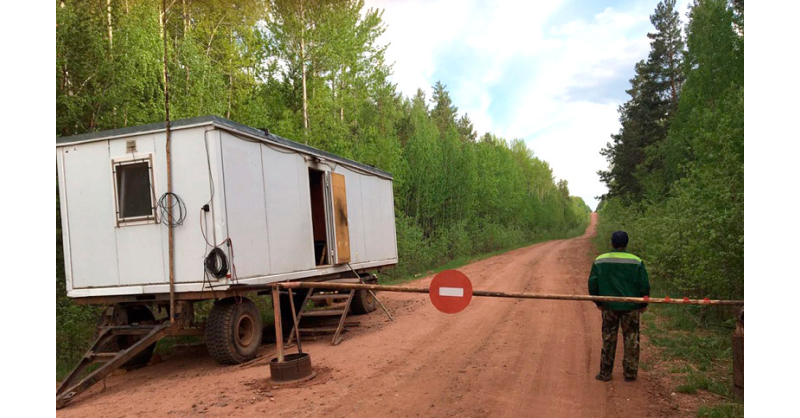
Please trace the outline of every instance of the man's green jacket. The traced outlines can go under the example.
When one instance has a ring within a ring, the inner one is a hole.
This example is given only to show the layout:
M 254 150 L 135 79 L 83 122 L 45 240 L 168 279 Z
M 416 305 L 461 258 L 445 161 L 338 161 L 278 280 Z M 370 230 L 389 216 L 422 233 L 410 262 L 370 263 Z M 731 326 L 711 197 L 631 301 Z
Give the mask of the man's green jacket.
M 590 295 L 601 296 L 611 296 L 638 297 L 649 296 L 650 288 L 648 274 L 642 260 L 634 255 L 623 251 L 616 250 L 600 255 L 594 261 L 588 283 Z M 598 302 L 597 306 L 615 310 L 631 310 L 645 307 L 648 305 L 626 302 Z

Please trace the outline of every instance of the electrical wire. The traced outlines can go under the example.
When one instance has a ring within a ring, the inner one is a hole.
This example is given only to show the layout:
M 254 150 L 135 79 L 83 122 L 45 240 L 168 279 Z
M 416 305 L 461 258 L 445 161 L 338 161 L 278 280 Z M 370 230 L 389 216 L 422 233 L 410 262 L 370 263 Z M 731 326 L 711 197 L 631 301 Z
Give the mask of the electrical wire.
M 227 259 L 224 259 L 225 255 L 220 247 L 227 244 L 230 254 L 230 266 L 231 278 L 233 283 L 238 283 L 238 275 L 236 270 L 234 249 L 232 241 L 229 237 L 224 239 L 223 241 L 216 245 L 209 242 L 206 232 L 207 228 L 206 220 L 203 215 L 205 211 L 201 207 L 200 214 L 200 227 L 201 233 L 207 246 L 206 248 L 211 248 L 211 251 L 204 257 L 206 270 L 208 272 L 213 276 L 219 279 L 227 276 L 227 274 L 223 274 L 220 276 L 214 273 L 215 269 L 209 269 L 209 263 L 212 263 L 212 267 L 215 266 L 214 261 L 208 261 L 214 253 L 222 256 L 225 262 L 225 273 L 227 273 Z
M 228 270 L 228 266 L 227 257 L 224 252 L 220 247 L 214 247 L 208 254 L 205 259 L 204 264 L 206 271 L 214 277 L 219 279 L 226 277 Z
M 184 203 L 178 195 L 170 192 L 166 192 L 158 200 L 157 205 L 160 210 L 161 223 L 174 227 L 182 225 L 186 217 L 186 208 Z M 172 198 L 171 213 L 170 215 L 169 199 L 170 195 Z M 178 213 L 177 219 L 175 216 L 176 208 Z
M 212 173 L 210 161 L 210 156 L 208 146 L 208 140 L 206 134 L 211 131 L 207 129 L 204 133 L 204 144 L 206 153 L 209 181 L 210 197 L 206 205 L 209 205 L 212 201 L 215 193 Z
M 213 286 L 210 281 L 208 277 L 209 276 L 208 272 L 204 269 L 203 290 L 205 289 L 205 284 L 208 283 L 208 285 L 211 290 L 215 300 L 219 299 Z

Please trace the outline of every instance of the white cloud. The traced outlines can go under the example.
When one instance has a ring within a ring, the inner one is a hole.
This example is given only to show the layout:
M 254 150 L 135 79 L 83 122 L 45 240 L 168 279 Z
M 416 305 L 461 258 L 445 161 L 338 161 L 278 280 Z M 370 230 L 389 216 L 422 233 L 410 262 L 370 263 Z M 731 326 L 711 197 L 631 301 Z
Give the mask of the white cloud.
M 398 85 L 398 90 L 406 96 L 413 96 L 419 87 L 430 94 L 431 79 L 435 70 L 434 54 L 438 46 L 449 42 L 462 32 L 462 27 L 472 20 L 467 17 L 468 8 L 460 7 L 462 3 L 454 0 L 445 0 L 425 2 L 417 1 L 389 1 L 377 0 L 366 2 L 366 7 L 384 9 L 383 19 L 387 26 L 386 31 L 380 41 L 390 45 L 386 54 L 387 62 L 394 63 L 392 80 Z
M 392 43 L 387 51 L 387 60 L 394 63 L 393 80 L 404 95 L 411 96 L 421 87 L 430 96 L 430 86 L 438 80 L 447 85 L 454 102 L 461 113 L 468 113 L 479 134 L 489 131 L 508 139 L 523 138 L 539 157 L 549 162 L 557 178 L 569 180 L 571 194 L 580 196 L 592 207 L 597 203 L 593 198 L 606 192 L 595 171 L 607 168 L 599 151 L 619 128 L 617 108 L 625 98 L 624 92 L 636 61 L 647 57 L 649 41 L 645 34 L 653 29 L 648 19 L 658 1 L 632 5 L 624 10 L 608 7 L 591 15 L 565 19 L 557 14 L 570 7 L 582 10 L 589 6 L 568 1 L 535 2 L 411 1 L 367 1 L 368 7 L 383 8 L 387 30 L 381 41 Z M 687 1 L 683 0 L 678 9 L 683 20 Z
M 549 129 L 531 139 L 526 140 L 528 147 L 532 149 L 537 157 L 548 162 L 557 178 L 568 180 L 571 194 L 580 197 L 593 208 L 596 204 L 595 197 L 605 193 L 604 187 L 599 183 L 596 172 L 607 168 L 605 158 L 599 154 L 599 150 L 609 141 L 609 134 L 617 131 L 619 127 L 616 105 L 585 102 L 574 102 L 561 106 L 558 119 Z

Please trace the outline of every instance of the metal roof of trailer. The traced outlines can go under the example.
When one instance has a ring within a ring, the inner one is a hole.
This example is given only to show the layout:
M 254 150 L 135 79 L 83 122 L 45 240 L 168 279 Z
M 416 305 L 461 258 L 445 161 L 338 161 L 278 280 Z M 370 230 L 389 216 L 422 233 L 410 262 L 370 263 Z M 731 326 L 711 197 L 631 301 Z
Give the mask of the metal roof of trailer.
M 202 116 L 193 118 L 171 121 L 170 126 L 171 130 L 184 129 L 201 126 L 210 125 L 236 133 L 240 133 L 259 138 L 266 143 L 270 143 L 297 151 L 302 153 L 320 157 L 391 179 L 394 177 L 387 172 L 365 164 L 329 153 L 279 136 L 271 133 L 267 133 L 262 130 L 243 125 L 219 116 Z M 134 126 L 57 138 L 56 147 L 71 145 L 137 135 L 147 133 L 166 131 L 165 122 L 158 122 L 145 125 Z

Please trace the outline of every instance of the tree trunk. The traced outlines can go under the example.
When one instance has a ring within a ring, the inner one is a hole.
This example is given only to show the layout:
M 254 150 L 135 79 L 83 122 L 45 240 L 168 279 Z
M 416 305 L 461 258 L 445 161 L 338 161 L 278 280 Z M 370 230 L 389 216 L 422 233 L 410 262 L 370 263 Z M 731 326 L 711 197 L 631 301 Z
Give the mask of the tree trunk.
M 111 0 L 106 0 L 107 6 L 107 28 L 108 32 L 109 52 L 110 57 L 113 49 L 113 36 L 112 15 L 112 11 Z
M 303 1 L 301 0 L 300 5 L 300 17 L 302 27 L 301 30 L 301 45 L 300 54 L 302 78 L 303 100 L 303 119 L 304 129 L 307 133 L 309 127 L 308 112 L 307 83 L 307 78 L 305 50 L 305 25 L 304 14 Z M 307 145 L 308 141 L 306 136 L 305 142 Z
M 343 98 L 343 93 L 344 89 L 342 81 L 341 82 L 342 78 L 340 75 L 338 82 L 339 94 L 339 100 L 340 104 L 339 113 L 340 122 L 343 122 L 344 118 L 343 103 L 342 104 Z M 344 74 L 344 70 L 342 70 L 341 73 Z
M 160 13 L 159 20 L 159 37 L 163 39 L 165 35 L 164 33 L 164 29 L 165 25 L 164 26 L 165 13 L 166 13 L 164 9 L 160 8 L 159 8 Z
M 189 20 L 190 22 L 188 8 L 186 0 L 182 0 L 183 12 L 184 34 L 184 39 L 189 30 Z
M 233 92 L 234 87 L 233 82 L 233 73 L 232 58 L 229 57 L 229 91 L 228 106 L 226 114 L 226 118 L 230 119 L 231 109 L 232 108 Z
M 183 42 L 186 42 L 187 37 L 190 27 L 190 20 L 189 9 L 187 4 L 187 0 L 182 0 L 183 12 L 184 33 L 183 34 Z M 187 96 L 189 94 L 190 76 L 190 66 L 188 62 L 184 62 L 185 74 L 185 81 L 184 92 Z
M 670 51 L 669 56 L 670 73 L 671 91 L 671 96 L 672 101 L 673 109 L 677 109 L 678 102 L 676 80 L 675 81 L 676 74 L 674 59 L 675 51 Z

